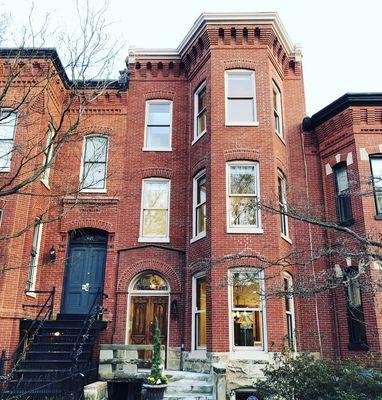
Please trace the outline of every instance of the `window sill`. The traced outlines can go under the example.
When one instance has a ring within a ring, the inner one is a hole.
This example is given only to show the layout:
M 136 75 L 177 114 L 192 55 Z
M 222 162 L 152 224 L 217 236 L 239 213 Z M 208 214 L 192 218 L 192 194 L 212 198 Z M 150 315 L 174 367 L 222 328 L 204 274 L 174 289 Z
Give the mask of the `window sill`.
M 226 233 L 233 233 L 252 234 L 261 234 L 264 232 L 262 228 L 257 228 L 259 227 L 254 228 L 244 227 L 227 227 L 226 229 Z
M 378 214 L 376 215 L 375 216 L 375 220 L 382 220 L 382 214 Z
M 284 137 L 279 132 L 275 131 L 275 133 L 277 136 L 281 141 L 285 146 L 286 144 Z
M 200 240 L 201 239 L 206 237 L 206 232 L 204 232 L 202 233 L 197 236 L 193 237 L 190 241 L 190 243 L 194 243 Z
M 259 122 L 247 121 L 240 122 L 236 122 L 226 121 L 225 124 L 225 126 L 257 126 L 255 127 L 259 126 Z
M 290 244 L 292 244 L 292 241 L 290 237 L 283 234 L 281 234 L 281 238 Z
M 8 173 L 12 170 L 9 168 L 5 169 L 0 169 L 0 173 Z
M 160 243 L 169 243 L 170 241 L 171 240 L 167 237 L 139 237 L 138 240 L 139 243 L 155 243 L 159 242 Z
M 367 351 L 369 350 L 369 346 L 365 343 L 353 343 L 355 344 L 349 343 L 348 346 L 348 350 L 351 351 Z
M 341 226 L 344 226 L 345 227 L 354 225 L 355 223 L 354 219 L 349 219 L 351 220 L 340 222 L 337 223 Z
M 26 290 L 25 295 L 29 297 L 36 298 L 36 293 L 32 292 L 33 289 L 34 291 L 34 288 L 29 290 L 31 290 L 31 291 L 27 291 Z
M 194 138 L 191 144 L 192 145 L 193 145 L 201 139 L 207 132 L 207 130 L 203 131 L 200 135 L 196 137 L 194 135 Z
M 171 152 L 172 150 L 172 148 L 156 148 L 152 147 L 154 148 L 143 147 L 142 150 L 142 151 L 149 152 Z
M 48 181 L 44 179 L 40 179 L 41 183 L 49 190 L 50 190 L 50 186 Z
M 82 189 L 81 188 L 80 193 L 95 193 L 93 194 L 102 193 L 100 194 L 104 193 L 107 193 L 107 190 L 105 189 Z

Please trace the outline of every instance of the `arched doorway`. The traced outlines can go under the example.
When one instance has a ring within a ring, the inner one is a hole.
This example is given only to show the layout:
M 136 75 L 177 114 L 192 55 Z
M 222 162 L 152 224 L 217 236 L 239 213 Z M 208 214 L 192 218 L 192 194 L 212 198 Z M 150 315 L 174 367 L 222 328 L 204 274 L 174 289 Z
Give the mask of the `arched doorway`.
M 166 279 L 157 273 L 152 271 L 142 273 L 135 278 L 130 285 L 129 308 L 128 343 L 140 345 L 151 345 L 153 340 L 155 329 L 155 320 L 157 320 L 161 335 L 161 344 L 167 345 L 168 320 L 170 287 Z M 139 351 L 140 367 L 150 367 L 149 362 L 152 352 L 148 350 Z
M 69 233 L 69 241 L 61 307 L 61 313 L 70 314 L 88 314 L 97 294 L 103 291 L 107 249 L 107 232 L 100 230 L 87 228 L 73 231 Z

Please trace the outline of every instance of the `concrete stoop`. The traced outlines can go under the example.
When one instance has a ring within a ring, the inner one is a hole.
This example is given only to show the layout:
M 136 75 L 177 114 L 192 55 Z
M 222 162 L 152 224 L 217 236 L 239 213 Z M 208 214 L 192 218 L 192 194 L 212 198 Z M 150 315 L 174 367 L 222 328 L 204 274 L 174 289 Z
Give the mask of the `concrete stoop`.
M 208 374 L 178 371 L 166 371 L 169 381 L 164 396 L 165 399 L 174 400 L 213 400 L 213 384 L 212 375 Z

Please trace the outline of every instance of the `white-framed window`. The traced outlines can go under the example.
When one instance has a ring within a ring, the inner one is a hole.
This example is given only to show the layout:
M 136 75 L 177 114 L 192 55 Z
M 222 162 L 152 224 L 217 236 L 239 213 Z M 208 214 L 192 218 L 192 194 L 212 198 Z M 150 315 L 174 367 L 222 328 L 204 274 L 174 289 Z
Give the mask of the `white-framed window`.
M 295 320 L 293 290 L 293 281 L 292 276 L 288 273 L 285 273 L 284 276 L 285 305 L 286 319 L 287 337 L 289 349 L 296 352 L 296 345 L 295 324 Z
M 281 93 L 279 88 L 276 83 L 272 80 L 272 95 L 273 107 L 274 117 L 275 131 L 282 139 L 283 137 L 283 125 L 282 110 Z
M 206 133 L 207 129 L 207 108 L 206 87 L 206 83 L 205 81 L 196 89 L 194 96 L 194 138 L 193 142 L 197 141 L 200 137 Z
M 86 192 L 106 192 L 106 178 L 107 170 L 108 148 L 108 139 L 106 136 L 96 135 L 85 136 L 82 167 L 81 180 L 81 191 Z
M 3 217 L 3 209 L 0 208 L 0 228 L 2 223 Z
M 370 156 L 370 160 L 374 195 L 376 208 L 376 212 L 378 216 L 382 216 L 382 154 L 376 154 Z
M 170 195 L 170 180 L 162 178 L 149 178 L 143 180 L 142 187 L 141 218 L 140 236 L 139 241 L 144 242 L 169 242 L 169 217 Z
M 0 172 L 6 172 L 10 171 L 11 167 L 11 161 L 13 152 L 15 136 L 15 130 L 17 119 L 17 112 L 13 110 L 5 109 L 1 109 L 0 112 Z
M 41 240 L 42 234 L 42 224 L 39 218 L 36 218 L 33 232 L 32 245 L 28 273 L 27 277 L 26 292 L 35 290 L 37 275 L 37 268 L 39 260 Z
M 51 168 L 51 164 L 53 155 L 54 145 L 53 141 L 54 135 L 54 130 L 52 126 L 49 126 L 49 128 L 47 134 L 46 142 L 45 146 L 44 153 L 43 167 L 45 168 L 41 176 L 41 181 L 47 186 L 49 186 L 49 180 Z
M 232 339 L 232 350 L 265 350 L 264 309 L 264 303 L 263 274 L 261 270 L 247 267 L 229 270 L 230 311 L 230 322 L 231 326 L 230 330 Z
M 261 222 L 261 215 L 259 207 L 260 192 L 259 175 L 259 163 L 250 161 L 233 161 L 227 163 L 227 233 L 262 233 Z
M 280 217 L 280 224 L 281 236 L 285 238 L 289 238 L 289 234 L 288 217 L 285 213 L 287 212 L 287 207 L 286 184 L 286 179 L 283 173 L 279 170 L 278 173 L 278 197 Z
M 253 126 L 258 125 L 256 103 L 256 94 L 255 71 L 251 70 L 227 70 L 225 73 L 226 108 L 226 125 Z
M 144 139 L 144 146 L 143 150 L 148 151 L 172 151 L 172 101 L 166 100 L 148 100 L 146 103 L 145 132 Z
M 206 312 L 206 278 L 204 274 L 198 274 L 193 277 L 192 287 L 193 295 L 192 303 L 193 307 L 192 316 L 193 314 L 192 337 L 192 350 L 205 350 L 207 345 Z
M 192 242 L 200 238 L 205 237 L 206 233 L 206 174 L 205 169 L 196 175 L 193 180 L 193 235 Z

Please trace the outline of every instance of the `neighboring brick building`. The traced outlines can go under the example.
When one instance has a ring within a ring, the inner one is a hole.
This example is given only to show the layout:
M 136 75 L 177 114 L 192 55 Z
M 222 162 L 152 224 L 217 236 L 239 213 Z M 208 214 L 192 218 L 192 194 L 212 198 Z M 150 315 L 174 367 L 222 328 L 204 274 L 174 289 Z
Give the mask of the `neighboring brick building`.
M 39 301 L 24 289 L 48 290 L 56 286 L 56 313 L 87 313 L 95 289 L 101 289 L 110 296 L 105 300 L 107 328 L 102 337 L 104 343 L 149 343 L 154 316 L 158 317 L 166 349 L 166 362 L 169 369 L 209 371 L 213 362 L 228 363 L 228 389 L 249 385 L 248 377 L 259 374 L 263 363 L 288 342 L 295 349 L 322 353 L 325 358 L 380 350 L 382 336 L 377 299 L 363 299 L 367 344 L 358 337 L 358 345 L 349 350 L 345 295 L 340 290 L 291 299 L 278 296 L 260 297 L 279 287 L 289 289 L 300 272 L 297 267 L 268 266 L 259 276 L 257 268 L 265 264 L 253 255 L 258 254 L 269 260 L 279 260 L 295 249 L 326 245 L 332 237 L 321 229 L 255 207 L 257 199 L 283 204 L 287 197 L 291 204 L 325 205 L 326 217 L 336 220 L 332 171 L 336 164 L 343 162 L 358 174 L 370 177 L 369 154 L 375 155 L 375 171 L 381 171 L 379 155 L 382 151 L 382 95 L 346 95 L 316 114 L 302 125 L 305 114 L 304 92 L 300 49 L 292 45 L 278 16 L 273 13 L 241 13 L 237 14 L 202 14 L 177 49 L 132 49 L 128 58 L 128 86 L 113 85 L 87 109 L 78 129 L 78 137 L 62 148 L 50 171 L 49 186 L 37 180 L 28 188 L 34 193 L 49 193 L 50 187 L 76 188 L 82 175 L 89 186 L 77 197 L 66 195 L 60 201 L 63 217 L 14 239 L 3 242 L 0 249 L 1 263 L 10 267 L 0 275 L 0 348 L 13 349 L 19 338 L 19 318 L 30 316 L 22 305 Z M 25 58 L 31 80 L 38 65 L 52 62 L 59 74 L 34 109 L 39 123 L 36 128 L 22 129 L 23 115 L 18 118 L 14 143 L 45 131 L 49 102 L 60 105 L 65 101 L 66 77 L 57 64 L 57 54 L 49 50 Z M 35 220 L 44 197 L 14 195 L 1 198 L 2 216 L 0 234 L 15 232 Z M 376 219 L 373 197 L 359 198 L 352 206 L 356 230 L 365 234 L 378 229 L 382 208 L 380 203 Z M 310 263 L 308 275 L 334 268 L 327 259 Z M 57 262 L 49 263 L 49 253 L 53 245 Z M 30 256 L 34 236 L 37 255 Z M 234 368 L 239 363 L 244 373 Z

